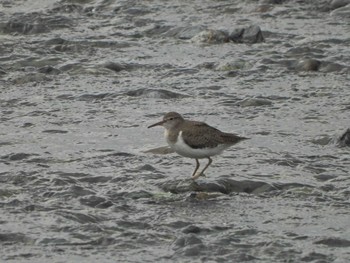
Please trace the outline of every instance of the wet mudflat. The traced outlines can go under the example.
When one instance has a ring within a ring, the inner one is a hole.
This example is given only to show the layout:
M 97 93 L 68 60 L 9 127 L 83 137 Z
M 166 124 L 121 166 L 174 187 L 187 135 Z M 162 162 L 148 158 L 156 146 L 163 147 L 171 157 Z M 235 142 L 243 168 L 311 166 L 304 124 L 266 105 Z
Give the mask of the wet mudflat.
M 349 128 L 350 96 L 350 1 L 319 1 L 312 3 L 293 1 L 121 1 L 70 0 L 30 1 L 20 0 L 0 2 L 0 122 L 0 225 L 1 261 L 18 262 L 340 262 L 350 261 L 350 169 L 349 136 L 343 133 Z M 203 121 L 224 131 L 237 133 L 252 138 L 229 149 L 216 158 L 204 177 L 193 183 L 190 177 L 196 163 L 159 147 L 166 146 L 162 129 L 146 129 L 148 125 L 160 120 L 167 111 L 177 111 L 187 118 Z

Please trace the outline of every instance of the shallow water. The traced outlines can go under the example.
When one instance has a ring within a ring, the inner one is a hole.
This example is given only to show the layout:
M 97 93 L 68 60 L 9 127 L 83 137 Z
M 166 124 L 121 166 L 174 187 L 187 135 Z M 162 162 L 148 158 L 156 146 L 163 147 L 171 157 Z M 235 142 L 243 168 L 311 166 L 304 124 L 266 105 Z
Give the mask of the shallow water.
M 244 262 L 346 262 L 350 261 L 349 184 L 350 158 L 349 147 L 338 147 L 337 140 L 349 126 L 350 92 L 349 5 L 337 8 L 323 0 L 313 4 L 290 1 L 108 1 L 20 1 L 4 1 L 0 10 L 0 104 L 1 108 L 0 167 L 0 226 L 1 260 L 13 262 L 97 262 Z M 187 118 L 204 121 L 224 131 L 237 133 L 251 138 L 217 156 L 203 178 L 194 183 L 189 179 L 195 164 L 193 160 L 153 149 L 165 146 L 162 128 L 146 129 L 151 124 L 160 120 L 166 111 L 178 111 Z M 253 25 L 259 25 L 266 41 L 260 43 L 208 42 L 198 42 L 198 34 L 205 29 L 231 31 Z

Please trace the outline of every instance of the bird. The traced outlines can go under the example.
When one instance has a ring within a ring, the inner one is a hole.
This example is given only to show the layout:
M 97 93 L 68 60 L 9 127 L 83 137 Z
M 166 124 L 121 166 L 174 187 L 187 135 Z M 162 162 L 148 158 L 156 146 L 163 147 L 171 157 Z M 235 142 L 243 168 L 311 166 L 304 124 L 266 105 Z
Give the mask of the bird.
M 223 132 L 203 122 L 187 120 L 182 117 L 178 112 L 169 112 L 164 115 L 163 120 L 148 126 L 150 128 L 157 126 L 163 126 L 165 130 L 164 136 L 169 146 L 178 154 L 182 156 L 195 159 L 196 163 L 196 166 L 191 178 L 195 180 L 204 174 L 207 169 L 212 163 L 212 159 L 211 157 L 222 153 L 226 149 L 231 146 L 249 138 L 236 135 L 237 134 Z M 204 168 L 199 172 L 198 171 L 200 167 L 199 159 L 204 159 L 208 159 L 208 162 Z

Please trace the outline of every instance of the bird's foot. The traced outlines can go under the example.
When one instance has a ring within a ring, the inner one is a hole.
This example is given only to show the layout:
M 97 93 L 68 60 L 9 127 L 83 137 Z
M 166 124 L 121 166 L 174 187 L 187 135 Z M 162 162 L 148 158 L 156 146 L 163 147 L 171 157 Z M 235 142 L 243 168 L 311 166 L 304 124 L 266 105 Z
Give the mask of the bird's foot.
M 194 173 L 196 174 L 192 176 L 192 180 L 196 180 L 197 179 L 201 176 L 202 176 L 206 177 L 204 176 L 206 175 L 200 172 L 196 172 L 198 173 Z

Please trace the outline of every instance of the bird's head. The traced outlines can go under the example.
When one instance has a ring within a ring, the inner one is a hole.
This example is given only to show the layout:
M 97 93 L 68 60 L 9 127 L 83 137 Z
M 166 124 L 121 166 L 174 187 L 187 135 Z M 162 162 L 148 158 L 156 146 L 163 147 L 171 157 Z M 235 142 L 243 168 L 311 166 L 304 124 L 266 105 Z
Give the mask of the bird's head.
M 178 113 L 174 112 L 170 112 L 166 114 L 165 115 L 162 121 L 156 123 L 149 126 L 148 128 L 151 128 L 157 126 L 162 126 L 167 130 L 172 128 L 176 126 L 180 123 L 184 121 L 183 117 Z

